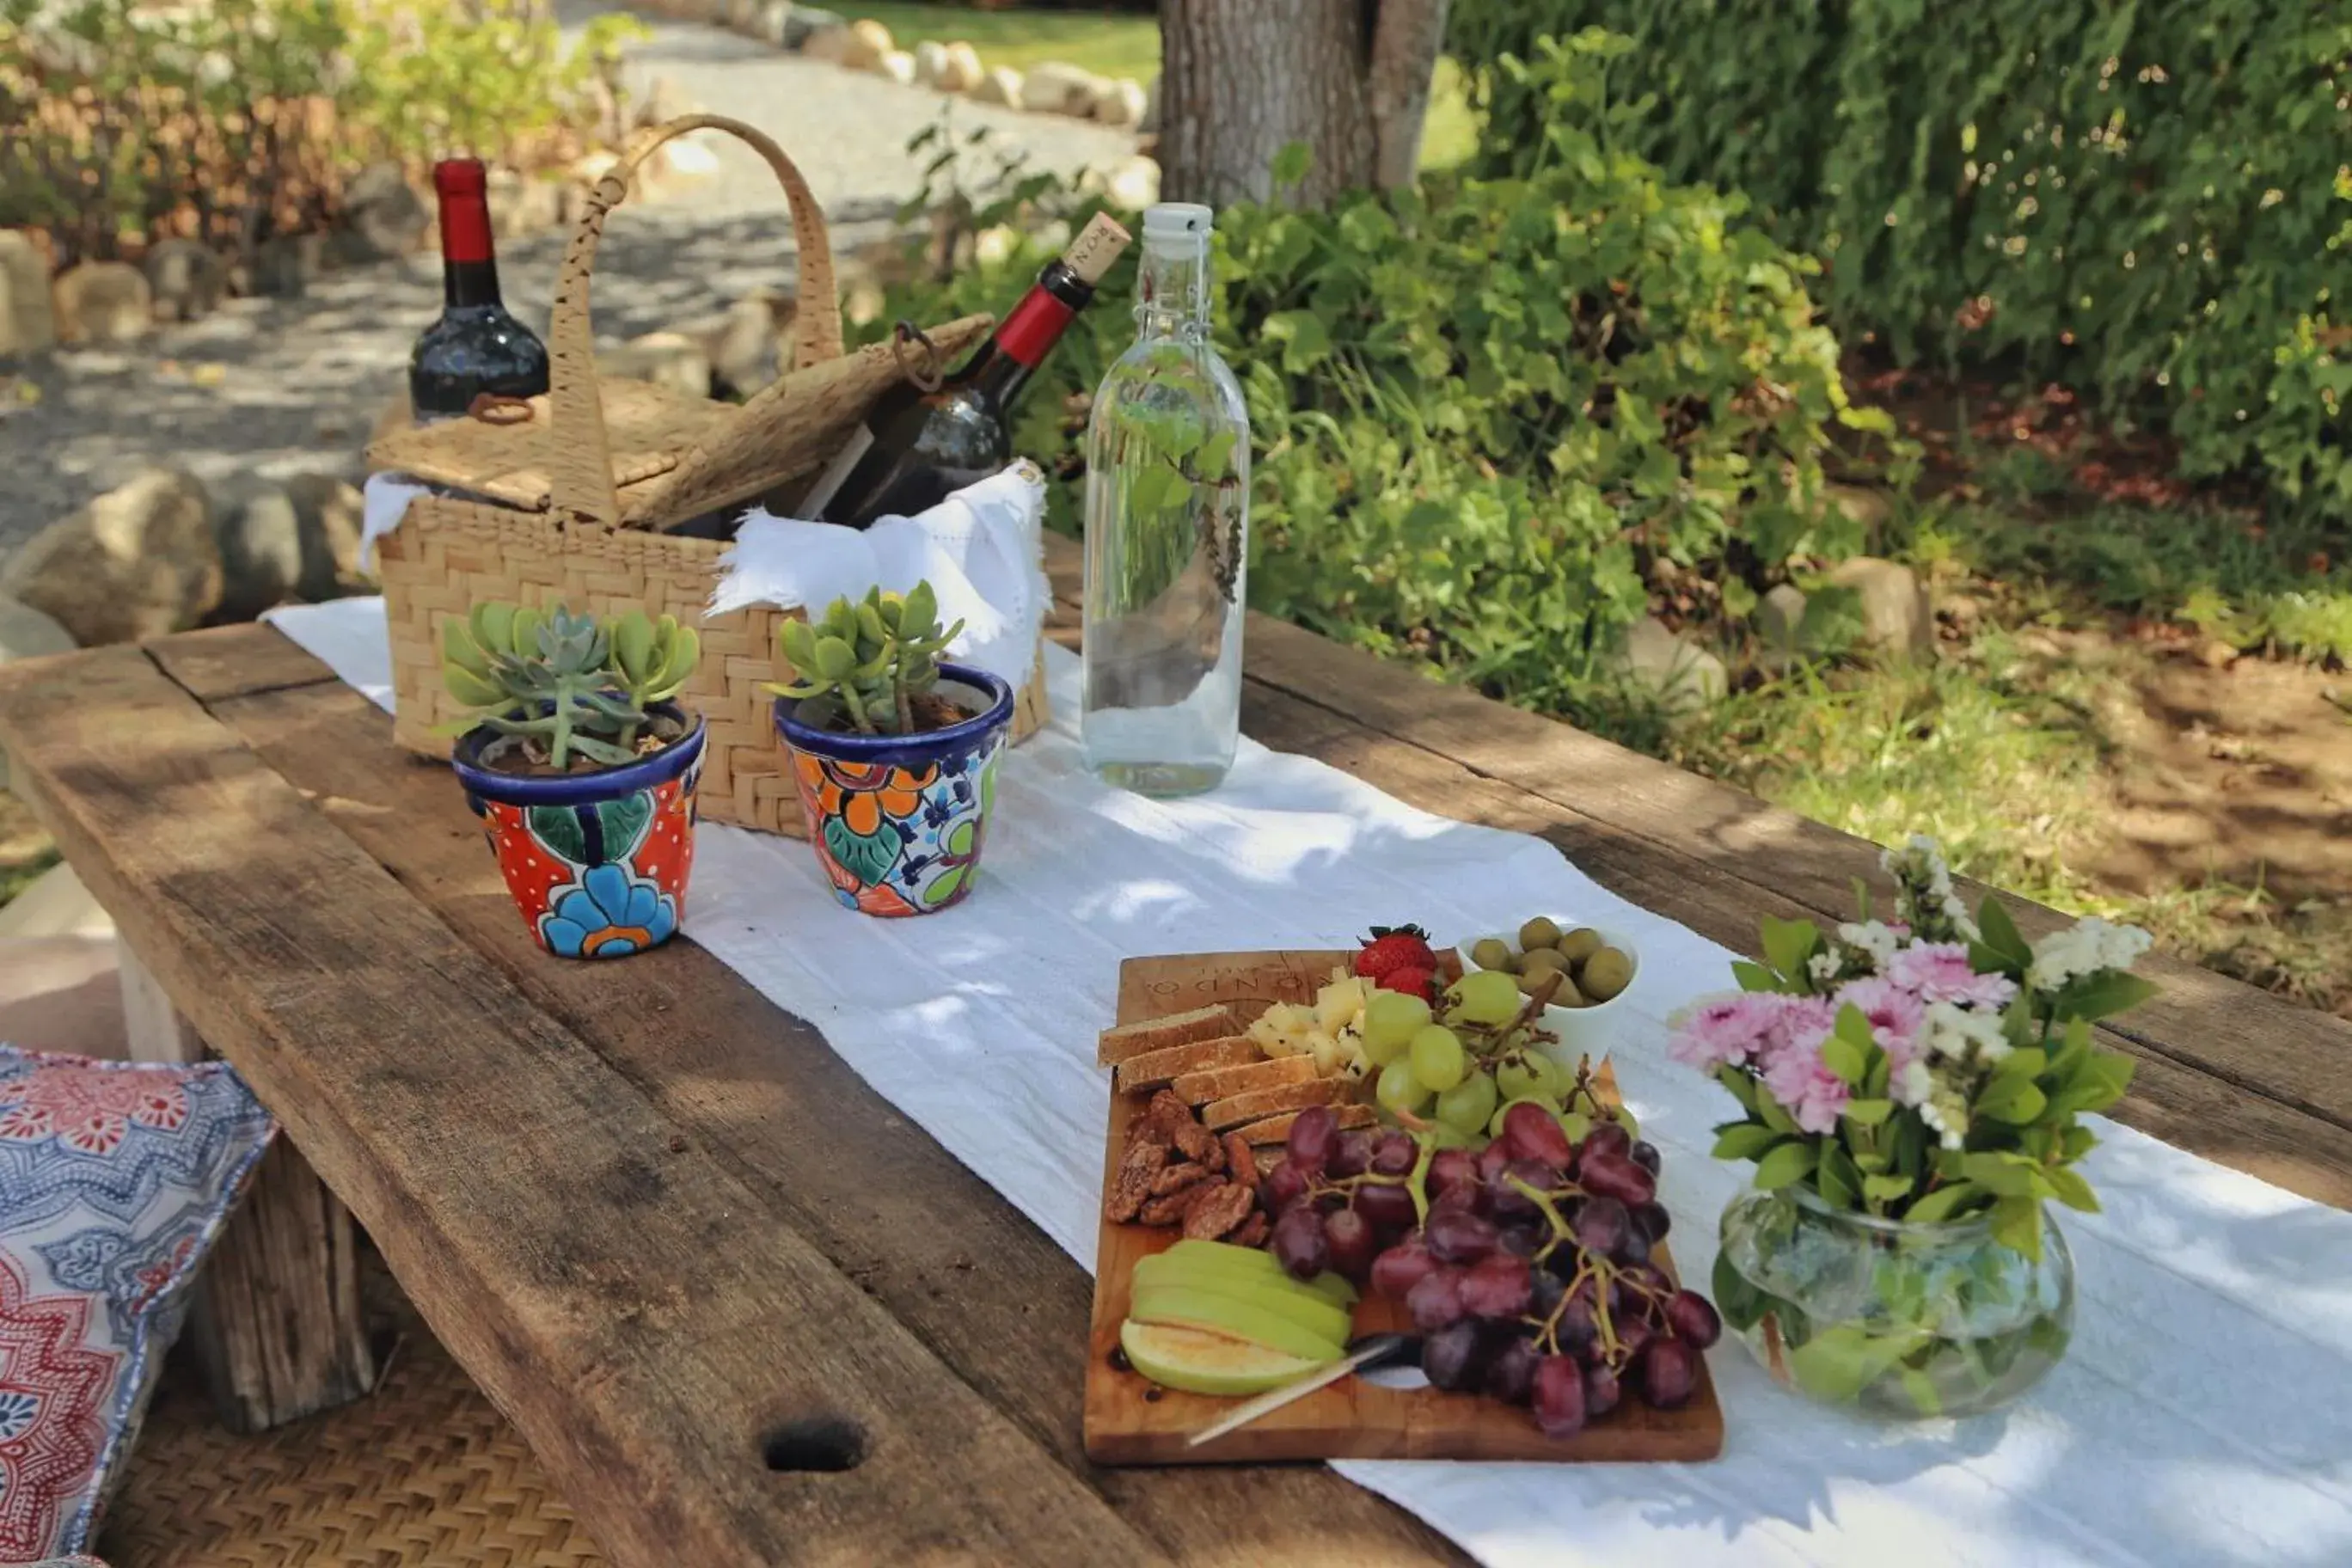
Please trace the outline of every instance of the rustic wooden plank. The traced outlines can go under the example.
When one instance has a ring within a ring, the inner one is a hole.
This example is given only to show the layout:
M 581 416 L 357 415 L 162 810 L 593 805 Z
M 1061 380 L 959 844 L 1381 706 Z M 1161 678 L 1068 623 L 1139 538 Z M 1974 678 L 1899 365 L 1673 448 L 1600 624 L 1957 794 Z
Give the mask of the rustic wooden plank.
M 1426 1387 L 1408 1391 L 1349 1377 L 1206 1446 L 1191 1447 L 1190 1437 L 1230 1411 L 1232 1402 L 1156 1386 L 1116 1354 L 1133 1299 L 1131 1276 L 1137 1262 L 1174 1244 L 1174 1229 L 1106 1219 L 1101 1226 L 1086 1390 L 1086 1433 L 1089 1454 L 1109 1464 L 1226 1464 L 1320 1458 L 1370 1458 L 1557 1462 L 1697 1461 L 1721 1454 L 1725 1418 L 1705 1363 L 1693 1401 L 1675 1411 L 1660 1410 L 1635 1397 L 1567 1441 L 1545 1437 L 1526 1409 Z M 1220 1001 L 1307 1001 L 1349 954 L 1333 950 L 1139 956 L 1122 963 L 1116 1022 L 1127 1025 Z M 1147 1096 L 1112 1092 L 1107 1078 L 1106 1193 Z M 1356 1335 L 1412 1331 L 1400 1302 L 1369 1295 L 1355 1309 L 1352 1330 Z M 1604 1103 L 1620 1104 L 1614 1078 L 1603 1063 L 1595 1086 Z M 1671 1276 L 1677 1276 L 1669 1247 L 1661 1243 L 1651 1258 Z
M 1252 616 L 1245 637 L 1250 677 L 1589 817 L 1610 822 L 1685 859 L 1702 861 L 1790 897 L 1818 917 L 1851 919 L 1853 877 L 1884 885 L 1874 845 L 1535 714 L 1496 702 L 1462 687 L 1410 677 L 1396 667 L 1267 616 Z M 2122 1041 L 2352 1131 L 2352 1024 L 2160 953 L 2142 969 L 2164 987 L 2161 995 L 2110 1026 Z M 2029 936 L 2069 923 L 2059 912 L 2004 892 L 2002 898 Z M 1971 904 L 1990 889 L 1969 881 L 1964 885 Z
M 1159 1560 L 1160 1553 L 798 1237 L 763 1214 L 760 1197 L 513 986 L 134 648 L 107 648 L 25 680 L 0 673 L 0 733 L 16 758 L 16 785 L 204 1036 L 236 1065 L 375 1238 L 432 1327 L 518 1426 L 613 1558 L 625 1568 L 966 1559 L 1077 1563 Z
M 686 941 L 620 965 L 548 963 L 534 950 L 446 769 L 394 761 L 386 718 L 340 686 L 270 692 L 218 705 L 216 715 L 475 949 L 507 972 L 531 1002 L 577 1034 L 775 1214 L 915 1333 L 947 1366 L 1069 1468 L 1085 1466 L 1079 1420 L 1091 1285 L 1083 1271 L 980 1179 L 887 1104 L 803 1022 L 782 1012 L 715 959 Z M 1100 1472 L 1093 1479 L 1128 1521 L 1185 1563 L 1385 1564 L 1467 1561 L 1408 1515 L 1319 1468 Z
M 1314 756 L 1433 813 L 1544 837 L 1601 885 L 1736 952 L 1759 958 L 1758 922 L 1765 914 L 1790 920 L 1812 912 L 1795 900 L 1704 858 L 1681 857 L 1618 825 L 1580 815 L 1474 771 L 1464 764 L 1253 679 L 1244 689 L 1244 728 L 1273 748 Z M 2171 1143 L 2318 1201 L 2352 1209 L 2352 1133 L 2322 1119 L 2256 1095 L 2158 1054 L 2141 1053 L 2134 1087 L 2112 1112 L 2118 1120 Z
M 175 682 L 203 702 L 266 690 L 336 681 L 336 675 L 327 665 L 272 627 L 256 621 L 163 637 L 144 645 L 151 657 Z
M 349 1213 L 281 1133 L 266 1155 L 198 1277 L 183 1340 L 199 1364 L 218 1417 L 235 1432 L 257 1433 L 349 1403 L 373 1390 L 378 1372 L 359 1292 L 357 1233 Z M 119 969 L 128 1045 L 133 1060 L 192 1062 L 212 1054 L 146 963 L 118 936 Z

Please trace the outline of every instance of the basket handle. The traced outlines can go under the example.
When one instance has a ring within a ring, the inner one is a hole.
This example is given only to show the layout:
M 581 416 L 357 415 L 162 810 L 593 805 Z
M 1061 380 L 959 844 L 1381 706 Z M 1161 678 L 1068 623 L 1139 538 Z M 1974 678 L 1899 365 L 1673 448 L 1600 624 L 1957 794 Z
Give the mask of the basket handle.
M 550 323 L 551 409 L 555 437 L 550 459 L 551 500 L 557 517 L 618 527 L 621 511 L 594 363 L 589 300 L 595 254 L 608 214 L 625 201 L 634 172 L 658 146 L 701 128 L 725 131 L 749 144 L 765 159 L 786 193 L 798 247 L 794 368 L 803 368 L 843 355 L 844 334 L 828 231 L 822 209 L 800 171 L 772 139 L 755 127 L 724 116 L 694 113 L 642 132 L 626 142 L 616 163 L 593 186 L 562 262 Z

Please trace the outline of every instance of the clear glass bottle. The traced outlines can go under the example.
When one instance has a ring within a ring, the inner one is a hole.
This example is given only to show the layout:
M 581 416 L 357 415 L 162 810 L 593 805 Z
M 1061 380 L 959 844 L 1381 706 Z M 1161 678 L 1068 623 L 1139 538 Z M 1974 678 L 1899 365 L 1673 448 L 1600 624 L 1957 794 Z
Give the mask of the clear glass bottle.
M 1238 744 L 1250 449 L 1248 419 L 1238 382 L 1209 342 L 1211 210 L 1196 204 L 1161 204 L 1145 213 L 1139 280 L 1139 340 L 1109 370 L 1096 395 L 1089 423 L 1081 731 L 1086 763 L 1104 780 L 1149 795 L 1181 795 L 1213 788 L 1230 769 Z

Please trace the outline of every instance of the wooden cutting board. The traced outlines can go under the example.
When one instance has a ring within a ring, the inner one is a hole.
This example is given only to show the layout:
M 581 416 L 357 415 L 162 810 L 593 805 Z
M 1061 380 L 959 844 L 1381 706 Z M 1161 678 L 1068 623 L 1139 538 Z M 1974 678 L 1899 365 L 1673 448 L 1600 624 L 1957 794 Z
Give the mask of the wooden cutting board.
M 1137 1260 L 1174 1244 L 1177 1229 L 1104 1222 L 1100 1235 L 1085 1395 L 1084 1431 L 1087 1457 L 1101 1464 L 1229 1463 L 1348 1458 L 1586 1461 L 1685 1461 L 1713 1458 L 1723 1447 L 1724 1423 L 1710 1373 L 1703 1366 L 1696 1396 L 1681 1411 L 1659 1412 L 1630 1395 L 1613 1414 L 1565 1442 L 1544 1437 L 1528 1411 L 1481 1396 L 1387 1388 L 1349 1377 L 1212 1443 L 1190 1449 L 1185 1439 L 1228 1411 L 1235 1402 L 1159 1387 L 1114 1356 L 1129 1302 L 1131 1272 Z M 1122 965 L 1118 1023 L 1191 1010 L 1215 1001 L 1307 1001 L 1349 955 L 1333 952 L 1280 952 L 1168 956 L 1129 960 Z M 1111 1091 L 1104 1181 L 1115 1172 L 1139 1099 Z M 1409 1327 L 1399 1305 L 1369 1298 L 1358 1305 L 1354 1328 L 1359 1334 Z M 1675 1266 L 1662 1247 L 1652 1259 L 1672 1275 Z M 1602 1090 L 1612 1097 L 1615 1084 L 1603 1068 Z

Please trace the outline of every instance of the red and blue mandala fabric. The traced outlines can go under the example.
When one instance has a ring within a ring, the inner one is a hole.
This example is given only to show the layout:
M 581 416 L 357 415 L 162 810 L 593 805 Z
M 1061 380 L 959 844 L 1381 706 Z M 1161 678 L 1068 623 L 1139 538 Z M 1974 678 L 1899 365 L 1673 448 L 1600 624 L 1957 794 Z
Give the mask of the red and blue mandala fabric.
M 227 1064 L 136 1064 L 26 1052 L 0 1044 L 0 1564 L 81 1552 L 94 1543 L 100 1510 L 128 1454 L 163 1356 L 181 1325 L 188 1286 L 276 1128 Z

